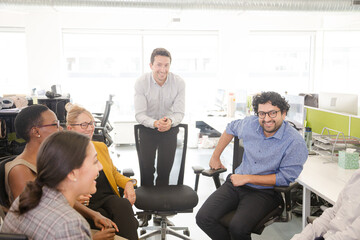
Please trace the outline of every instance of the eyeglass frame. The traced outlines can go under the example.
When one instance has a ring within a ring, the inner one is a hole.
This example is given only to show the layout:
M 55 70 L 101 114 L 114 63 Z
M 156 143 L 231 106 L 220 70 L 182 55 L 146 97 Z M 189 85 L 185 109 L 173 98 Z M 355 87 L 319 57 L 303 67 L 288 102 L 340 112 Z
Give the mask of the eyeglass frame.
M 36 126 L 36 127 L 40 128 L 52 126 L 56 126 L 59 130 L 60 126 L 60 121 L 58 120 L 56 120 L 56 123 L 42 125 Z
M 275 118 L 277 117 L 277 113 L 282 111 L 280 110 L 271 110 L 273 111 L 265 112 L 261 111 L 257 113 L 257 116 L 261 119 L 265 119 L 266 117 L 267 114 L 270 118 Z M 260 117 L 259 113 L 264 114 L 264 116 L 262 117 Z M 272 115 L 272 113 L 276 114 L 274 116 L 270 116 L 271 113 Z
M 85 122 L 77 124 L 68 124 L 71 126 L 80 126 L 80 128 L 85 129 L 89 128 L 88 127 L 88 126 L 92 126 L 95 127 L 95 123 L 96 123 L 95 121 L 91 121 L 89 122 Z M 86 123 L 86 127 L 85 125 Z

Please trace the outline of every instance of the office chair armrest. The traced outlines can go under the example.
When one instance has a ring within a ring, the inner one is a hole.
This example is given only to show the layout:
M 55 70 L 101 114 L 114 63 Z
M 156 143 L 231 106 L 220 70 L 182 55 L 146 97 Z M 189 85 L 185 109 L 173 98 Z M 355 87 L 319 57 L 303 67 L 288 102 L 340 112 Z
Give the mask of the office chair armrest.
M 319 217 L 315 216 L 309 216 L 306 218 L 306 222 L 308 223 L 312 223 Z
M 26 235 L 22 234 L 6 233 L 0 233 L 0 239 L 9 240 L 9 239 L 16 240 L 26 240 L 29 238 Z
M 192 166 L 192 168 L 195 174 L 199 174 L 203 172 L 204 168 L 200 166 Z
M 291 191 L 291 190 L 299 185 L 299 183 L 297 182 L 292 182 L 288 185 L 290 186 L 274 186 L 274 190 L 278 192 L 286 193 Z
M 276 191 L 284 194 L 285 200 L 285 205 L 286 211 L 287 213 L 291 213 L 292 209 L 291 196 L 291 190 L 300 185 L 296 182 L 291 182 L 289 186 L 275 186 L 274 189 Z
M 195 185 L 194 189 L 197 193 L 198 187 L 200 174 L 203 172 L 204 168 L 200 166 L 192 166 L 192 168 L 195 174 L 196 174 Z
M 133 169 L 129 168 L 125 168 L 127 169 L 123 169 L 123 175 L 130 178 L 132 176 L 134 176 L 134 172 Z
M 228 170 L 225 168 L 221 168 L 219 169 L 209 169 L 202 171 L 202 175 L 206 176 L 211 177 L 218 175 L 221 173 L 225 172 Z

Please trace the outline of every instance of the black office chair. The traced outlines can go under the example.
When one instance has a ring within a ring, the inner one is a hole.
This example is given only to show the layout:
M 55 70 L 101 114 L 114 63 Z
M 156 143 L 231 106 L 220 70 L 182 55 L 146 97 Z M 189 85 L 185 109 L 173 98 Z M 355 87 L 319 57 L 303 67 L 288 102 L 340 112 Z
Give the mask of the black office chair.
M 109 99 L 106 103 L 104 113 L 93 113 L 95 120 L 95 128 L 93 138 L 93 140 L 103 142 L 109 147 L 113 142 L 112 138 L 109 133 L 113 130 L 113 128 L 109 122 L 109 118 L 111 107 L 113 103 L 112 99 L 113 95 L 109 95 Z
M 292 206 L 291 192 L 294 188 L 298 186 L 298 182 L 294 182 L 287 186 L 275 186 L 274 190 L 281 193 L 283 197 L 283 202 L 274 209 L 263 218 L 254 228 L 251 232 L 256 234 L 261 235 L 265 227 L 275 222 L 289 222 L 292 218 Z M 241 145 L 239 140 L 236 136 L 234 139 L 233 160 L 232 172 L 235 172 L 235 169 L 241 164 L 244 151 L 244 149 Z M 219 169 L 217 170 L 211 169 L 200 172 L 205 176 L 213 178 L 216 188 L 218 188 L 221 186 L 220 179 L 220 174 L 227 171 L 227 169 Z M 220 220 L 221 224 L 227 228 L 229 227 L 231 220 L 235 213 L 235 209 L 234 211 L 228 213 Z
M 154 214 L 161 216 L 161 221 L 160 226 L 155 226 L 143 227 L 140 232 L 140 239 L 145 239 L 157 235 L 161 235 L 161 240 L 166 239 L 166 234 L 170 234 L 183 239 L 190 239 L 189 237 L 190 233 L 188 227 L 182 227 L 168 226 L 166 219 L 168 217 L 180 213 L 191 213 L 198 202 L 198 197 L 196 192 L 191 188 L 183 184 L 185 163 L 187 145 L 188 127 L 186 124 L 180 124 L 179 128 L 184 130 L 184 139 L 183 141 L 179 173 L 177 181 L 177 185 L 157 186 L 141 186 L 136 189 L 137 200 L 136 200 L 135 205 L 138 209 L 144 210 L 137 215 L 150 218 Z M 134 129 L 135 131 L 135 136 L 136 148 L 139 160 L 141 162 L 141 154 L 139 148 L 141 143 L 140 132 L 146 128 L 142 125 L 135 125 Z M 183 231 L 184 235 L 175 231 L 178 230 Z M 153 230 L 152 232 L 146 233 L 146 230 Z M 177 162 L 175 159 L 174 164 Z
M 2 157 L 0 159 L 0 205 L 4 207 L 5 213 L 10 208 L 10 204 L 8 195 L 6 191 L 5 184 L 5 164 L 10 161 L 11 161 L 16 158 L 17 155 L 10 155 L 12 156 L 8 156 Z

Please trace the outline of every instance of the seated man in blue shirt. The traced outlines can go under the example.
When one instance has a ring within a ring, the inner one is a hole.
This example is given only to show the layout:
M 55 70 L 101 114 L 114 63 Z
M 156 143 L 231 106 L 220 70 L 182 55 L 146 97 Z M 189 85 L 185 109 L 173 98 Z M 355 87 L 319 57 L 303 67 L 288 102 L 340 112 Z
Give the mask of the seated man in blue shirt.
M 236 239 L 247 240 L 251 239 L 251 231 L 257 224 L 261 220 L 282 201 L 281 195 L 273 190 L 273 186 L 286 186 L 298 177 L 308 156 L 308 153 L 305 142 L 300 134 L 284 120 L 289 109 L 289 105 L 283 97 L 274 92 L 264 92 L 253 97 L 253 108 L 256 116 L 249 116 L 242 120 L 236 120 L 228 124 L 226 130 L 222 135 L 209 163 L 212 169 L 224 168 L 219 156 L 235 136 L 243 140 L 244 150 L 242 164 L 236 168 L 235 173 L 228 176 L 225 183 L 207 199 L 197 214 L 196 219 L 198 225 L 211 239 L 216 240 Z M 229 212 L 233 210 L 237 211 L 232 219 L 228 230 L 220 224 L 220 219 Z

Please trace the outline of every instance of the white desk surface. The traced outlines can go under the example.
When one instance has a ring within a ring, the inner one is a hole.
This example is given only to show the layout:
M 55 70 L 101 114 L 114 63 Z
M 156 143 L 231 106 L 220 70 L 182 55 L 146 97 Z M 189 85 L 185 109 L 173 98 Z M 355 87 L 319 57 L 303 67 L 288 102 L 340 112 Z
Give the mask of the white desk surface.
M 332 204 L 336 202 L 339 194 L 356 169 L 344 169 L 338 166 L 337 162 L 329 162 L 331 158 L 320 156 L 309 156 L 309 157 L 305 164 L 304 163 L 304 168 L 297 180 L 301 185 L 306 186 L 310 190 L 323 198 Z
M 213 128 L 218 131 L 222 134 L 225 130 L 228 123 L 231 123 L 229 122 L 245 117 L 229 117 L 209 116 L 205 116 L 207 117 L 203 117 L 201 120 Z
M 303 200 L 302 223 L 303 229 L 306 225 L 306 218 L 310 215 L 311 201 L 310 197 L 312 192 L 321 197 L 332 204 L 336 203 L 339 194 L 342 190 L 356 169 L 344 169 L 338 166 L 337 162 L 329 162 L 331 159 L 331 157 L 316 156 L 309 156 L 305 164 L 302 172 L 296 181 L 303 185 Z

